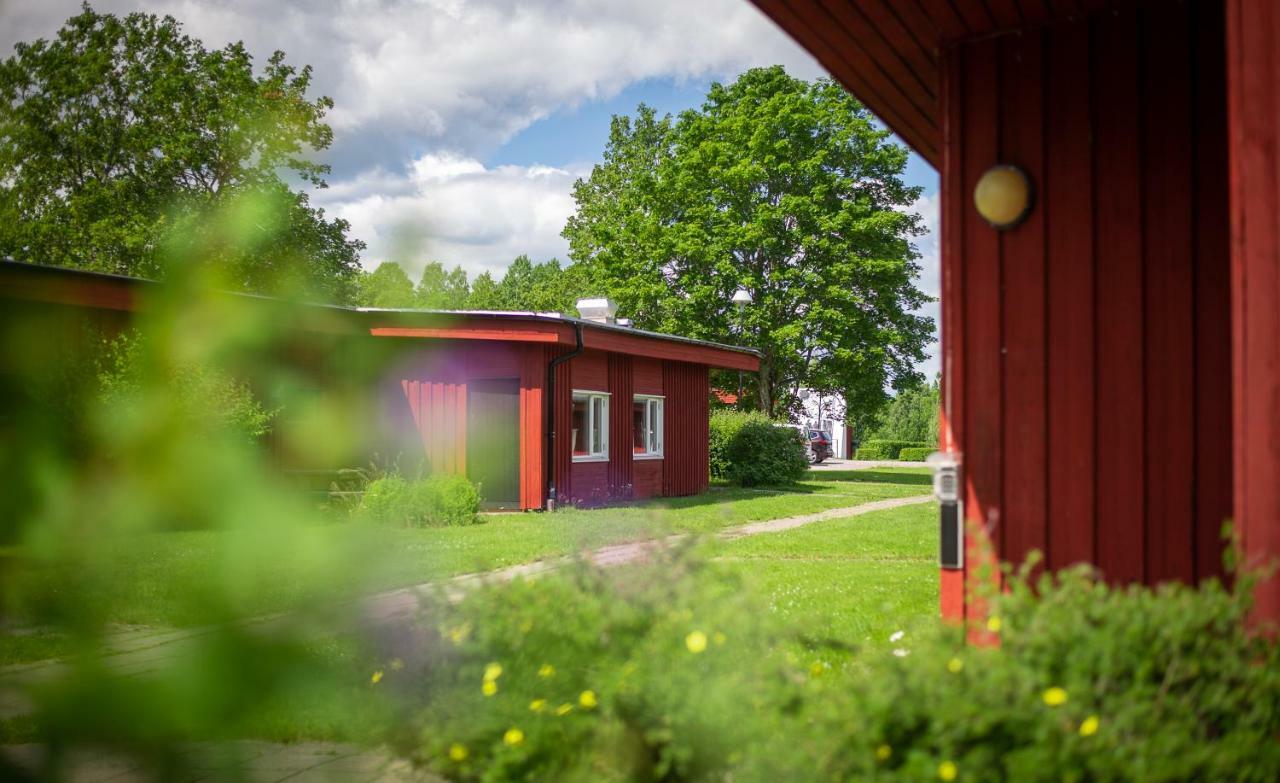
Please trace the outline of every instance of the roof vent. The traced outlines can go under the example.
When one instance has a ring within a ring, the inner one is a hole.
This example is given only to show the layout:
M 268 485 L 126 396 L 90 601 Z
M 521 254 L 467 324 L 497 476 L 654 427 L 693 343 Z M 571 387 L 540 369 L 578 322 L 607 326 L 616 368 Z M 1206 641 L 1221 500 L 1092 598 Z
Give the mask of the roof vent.
M 603 324 L 613 324 L 616 320 L 617 304 L 608 298 L 578 299 L 576 306 L 582 319 Z
M 633 327 L 633 320 L 629 318 L 616 318 L 615 325 L 622 327 L 629 328 Z

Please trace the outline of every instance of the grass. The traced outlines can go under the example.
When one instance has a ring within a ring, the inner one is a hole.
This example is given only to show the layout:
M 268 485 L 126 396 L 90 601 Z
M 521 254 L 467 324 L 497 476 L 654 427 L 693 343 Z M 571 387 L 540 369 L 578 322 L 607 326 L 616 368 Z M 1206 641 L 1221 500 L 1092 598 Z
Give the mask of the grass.
M 264 615 L 398 587 L 564 555 L 609 544 L 653 537 L 675 532 L 709 533 L 731 526 L 927 492 L 928 475 L 918 470 L 885 470 L 812 473 L 810 479 L 791 487 L 752 489 L 717 487 L 694 497 L 657 499 L 623 507 L 589 510 L 567 509 L 551 514 L 532 513 L 487 515 L 484 524 L 454 528 L 397 529 L 350 523 L 278 528 L 269 525 L 235 530 L 154 533 L 98 542 L 93 562 L 109 571 L 45 567 L 28 562 L 17 580 L 24 593 L 46 600 L 90 601 L 92 606 L 75 605 L 76 610 L 94 610 L 103 622 L 145 626 L 182 627 L 205 624 L 218 617 Z M 8 664 L 60 655 L 60 639 L 42 634 L 0 635 L 0 661 Z M 16 605 L 9 610 L 20 622 L 24 607 Z
M 824 521 L 793 530 L 718 543 L 713 550 L 717 567 L 742 571 L 753 589 L 761 592 L 774 612 L 788 625 L 802 630 L 809 657 L 830 662 L 849 659 L 851 652 L 864 644 L 889 644 L 890 634 L 936 618 L 939 597 L 936 544 L 937 507 L 933 502 L 886 510 L 849 518 Z

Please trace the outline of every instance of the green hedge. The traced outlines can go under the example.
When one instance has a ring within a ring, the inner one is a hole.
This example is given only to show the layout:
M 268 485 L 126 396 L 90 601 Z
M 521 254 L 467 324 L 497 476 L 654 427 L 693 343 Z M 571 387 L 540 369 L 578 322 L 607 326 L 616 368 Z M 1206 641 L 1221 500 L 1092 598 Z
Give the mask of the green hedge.
M 620 573 L 583 568 L 527 582 L 481 588 L 453 607 L 443 598 L 429 613 L 440 636 L 425 644 L 436 654 L 391 676 L 422 699 L 393 730 L 392 748 L 456 781 L 537 780 L 933 781 L 1047 783 L 1063 781 L 1274 781 L 1280 774 L 1280 646 L 1245 626 L 1250 586 L 1246 581 L 1231 594 L 1218 585 L 1112 588 L 1081 569 L 1030 585 L 1020 577 L 1009 578 L 1010 594 L 994 597 L 985 632 L 1000 639 L 999 647 L 967 647 L 963 630 L 932 622 L 883 639 L 827 639 L 801 621 L 790 626 L 731 574 L 677 558 Z M 856 666 L 802 661 L 795 647 L 827 656 L 842 648 L 855 657 Z
M 930 454 L 937 450 L 931 447 L 905 447 L 900 450 L 898 459 L 902 461 L 925 461 Z
M 900 459 L 900 452 L 905 448 L 930 448 L 930 444 L 921 442 L 894 440 L 871 439 L 863 442 L 857 453 L 861 454 L 865 449 L 869 453 L 879 453 L 885 455 L 876 457 L 858 457 L 866 459 L 880 459 L 895 460 Z
M 804 444 L 798 432 L 793 428 L 774 422 L 762 413 L 731 410 L 718 410 L 711 415 L 709 453 L 711 475 L 745 486 L 789 484 L 799 480 L 808 469 Z
M 882 448 L 876 447 L 864 446 L 857 449 L 855 453 L 855 459 L 860 460 L 885 460 L 890 459 Z
M 469 525 L 479 523 L 480 494 L 477 486 L 464 477 L 456 475 L 432 475 L 423 480 L 409 481 L 398 475 L 392 474 L 371 482 L 366 489 L 359 507 L 359 513 L 369 521 L 396 526 L 413 527 L 437 527 Z

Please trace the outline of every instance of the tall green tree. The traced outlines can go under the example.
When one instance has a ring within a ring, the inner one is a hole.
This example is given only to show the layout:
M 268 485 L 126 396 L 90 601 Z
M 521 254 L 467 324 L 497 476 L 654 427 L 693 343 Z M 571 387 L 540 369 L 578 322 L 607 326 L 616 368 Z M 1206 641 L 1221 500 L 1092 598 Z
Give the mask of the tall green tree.
M 361 273 L 356 286 L 355 303 L 364 307 L 387 308 L 414 308 L 419 306 L 419 300 L 412 282 L 402 267 L 397 262 L 382 262 L 374 271 Z
M 150 277 L 162 275 L 166 252 L 197 245 L 227 269 L 226 282 L 246 290 L 277 293 L 283 287 L 306 286 L 309 294 L 335 300 L 350 299 L 363 243 L 347 238 L 348 224 L 326 218 L 293 183 L 322 188 L 327 168 L 310 157 L 331 144 L 333 132 L 322 119 L 334 103 L 327 97 L 308 99 L 312 69 L 289 66 L 282 52 L 274 52 L 258 72 L 242 43 L 211 50 L 186 34 L 174 18 L 136 12 L 123 17 L 97 13 L 87 4 L 51 39 L 17 44 L 12 56 L 0 63 L 0 255 L 27 261 Z M 237 209 L 255 211 L 248 231 L 271 236 L 228 242 L 213 234 L 211 215 Z
M 731 85 L 714 84 L 702 106 L 671 120 L 642 105 L 634 118 L 615 117 L 603 162 L 573 189 L 578 210 L 564 229 L 576 267 L 611 294 L 639 326 L 757 347 L 763 354 L 754 396 L 760 408 L 775 415 L 792 406 L 801 386 L 836 391 L 859 402 L 886 400 L 888 387 L 911 387 L 922 380 L 914 368 L 934 330 L 931 320 L 911 313 L 929 300 L 915 285 L 920 269 L 912 238 L 921 233 L 920 218 L 906 211 L 920 193 L 902 182 L 908 151 L 895 144 L 861 104 L 829 79 L 810 83 L 789 77 L 781 67 L 749 70 Z M 730 302 L 739 287 L 750 293 L 753 302 L 739 313 Z
M 425 266 L 416 291 L 418 306 L 429 309 L 445 310 L 466 308 L 470 293 L 470 286 L 466 272 L 459 266 L 448 272 L 439 261 L 432 261 Z

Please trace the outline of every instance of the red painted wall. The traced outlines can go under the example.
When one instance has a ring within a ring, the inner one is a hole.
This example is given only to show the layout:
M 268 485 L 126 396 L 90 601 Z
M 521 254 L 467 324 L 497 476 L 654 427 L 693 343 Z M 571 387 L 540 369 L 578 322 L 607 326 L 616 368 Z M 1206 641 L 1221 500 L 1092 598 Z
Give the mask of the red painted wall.
M 610 450 L 607 475 L 607 491 L 610 500 L 625 500 L 633 497 L 633 448 L 632 439 L 633 361 L 631 356 L 611 353 L 608 357 L 608 388 L 611 393 L 610 420 Z
M 1235 472 L 1234 494 L 1236 530 L 1247 564 L 1260 565 L 1280 558 L 1280 426 L 1280 246 L 1280 56 L 1280 11 L 1272 0 L 1228 0 L 1227 5 L 1227 30 L 1230 133 L 1233 329 Z M 1280 623 L 1280 579 L 1274 576 L 1256 587 L 1255 617 Z
M 664 428 L 663 496 L 679 496 L 696 494 L 705 490 L 709 482 L 708 442 L 709 438 L 709 400 L 710 390 L 707 366 L 667 361 L 663 368 L 663 387 L 665 391 Z
M 1223 31 L 1220 2 L 1197 2 L 1102 14 L 1032 32 L 955 45 L 943 54 L 943 280 L 944 444 L 964 454 L 971 579 L 987 550 L 1014 562 L 1039 549 L 1051 568 L 1092 561 L 1115 581 L 1193 580 L 1221 574 L 1220 526 L 1231 514 L 1231 369 Z M 1000 233 L 982 222 L 970 199 L 979 175 L 996 163 L 1015 163 L 1027 171 L 1037 187 L 1037 204 L 1026 224 Z M 943 613 L 953 617 L 981 609 L 957 599 L 961 576 L 943 573 Z

